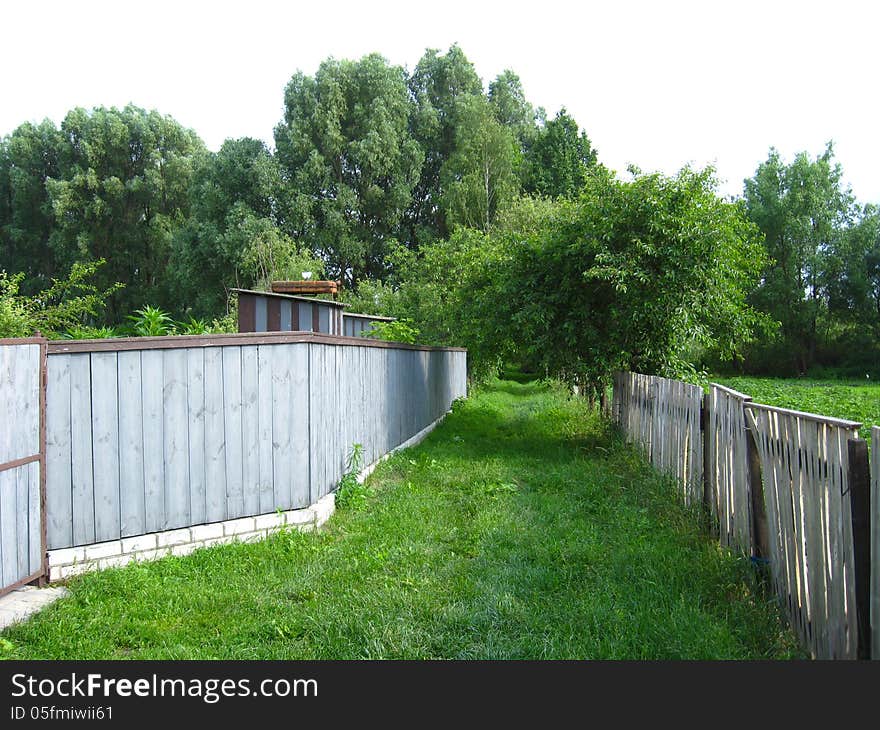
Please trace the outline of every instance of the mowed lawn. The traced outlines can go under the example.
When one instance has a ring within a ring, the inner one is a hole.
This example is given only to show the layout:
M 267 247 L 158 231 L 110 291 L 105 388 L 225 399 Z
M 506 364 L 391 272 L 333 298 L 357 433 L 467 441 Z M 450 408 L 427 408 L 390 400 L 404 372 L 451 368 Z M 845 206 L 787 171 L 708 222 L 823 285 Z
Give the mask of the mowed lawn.
M 860 433 L 861 438 L 870 439 L 870 428 L 874 425 L 880 426 L 880 383 L 869 380 L 824 380 L 800 378 L 792 379 L 746 377 L 724 377 L 715 381 L 752 396 L 756 402 L 859 422 L 863 423 Z
M 698 517 L 679 506 L 672 484 L 655 474 L 582 402 L 549 384 L 496 381 L 463 402 L 423 444 L 387 460 L 318 534 L 281 533 L 262 543 L 216 546 L 183 558 L 170 558 L 84 576 L 69 583 L 71 594 L 28 622 L 3 631 L 0 652 L 9 658 L 252 659 L 396 658 L 513 659 L 784 658 L 801 656 L 792 634 L 783 627 L 776 605 L 755 578 L 749 561 L 728 555 L 700 530 Z

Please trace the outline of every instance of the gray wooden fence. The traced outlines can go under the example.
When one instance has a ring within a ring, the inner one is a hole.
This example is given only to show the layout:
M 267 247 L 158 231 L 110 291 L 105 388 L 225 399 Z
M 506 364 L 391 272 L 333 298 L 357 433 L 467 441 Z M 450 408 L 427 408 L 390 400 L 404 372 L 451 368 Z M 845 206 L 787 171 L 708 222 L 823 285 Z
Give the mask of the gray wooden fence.
M 700 425 L 702 401 L 702 391 L 699 387 L 670 379 L 627 372 L 615 373 L 615 383 L 612 410 L 625 434 L 641 448 L 656 468 L 674 477 L 681 486 L 686 504 L 702 503 L 703 498 L 703 482 L 702 441 Z
M 41 378 L 45 344 L 40 339 L 10 341 L 0 341 L 0 449 L 0 595 L 43 575 L 45 553 L 42 514 L 42 445 L 43 432 L 41 425 L 42 399 Z
M 748 402 L 745 411 L 757 438 L 769 531 L 770 562 L 774 583 L 793 627 L 816 659 L 856 658 L 858 649 L 852 523 L 848 477 L 848 439 L 857 438 L 860 424 Z
M 706 498 L 711 511 L 717 522 L 721 544 L 749 554 L 753 548 L 752 517 L 747 445 L 748 435 L 746 428 L 744 405 L 753 399 L 749 396 L 713 383 L 710 387 L 707 405 L 705 442 L 706 456 Z
M 705 403 L 705 500 L 719 523 L 720 542 L 748 554 L 756 553 L 756 508 L 766 520 L 766 550 L 775 589 L 795 631 L 813 657 L 823 659 L 859 657 L 858 615 L 865 597 L 857 586 L 851 478 L 850 441 L 858 438 L 859 423 L 754 403 L 747 395 L 713 384 Z M 695 457 L 690 442 L 701 434 L 694 430 L 700 389 L 682 384 L 677 387 L 660 378 L 618 372 L 614 382 L 614 415 L 623 432 L 643 449 L 658 468 L 675 476 L 693 502 L 699 491 L 686 480 Z M 872 545 L 870 603 L 873 619 L 873 656 L 880 656 L 880 571 L 877 564 L 880 542 L 880 428 L 872 430 Z M 749 440 L 753 438 L 759 466 L 750 467 Z M 677 468 L 669 459 L 681 461 Z
M 872 657 L 880 660 L 880 426 L 873 426 L 871 432 L 871 480 L 870 503 L 871 531 L 871 603 L 870 607 L 872 638 Z
M 466 354 L 463 350 L 416 347 L 314 334 L 266 333 L 258 335 L 120 340 L 50 344 L 48 361 L 47 416 L 47 505 L 49 549 L 69 547 L 146 533 L 307 506 L 334 489 L 345 471 L 353 443 L 363 444 L 365 463 L 371 463 L 442 416 L 466 389 Z

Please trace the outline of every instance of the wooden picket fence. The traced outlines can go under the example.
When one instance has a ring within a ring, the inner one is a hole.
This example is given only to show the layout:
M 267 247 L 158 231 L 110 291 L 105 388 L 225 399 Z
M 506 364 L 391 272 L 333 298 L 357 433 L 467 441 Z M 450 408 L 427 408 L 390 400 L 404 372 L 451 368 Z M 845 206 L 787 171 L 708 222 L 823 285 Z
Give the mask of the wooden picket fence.
M 744 404 L 750 401 L 752 397 L 713 383 L 710 388 L 705 438 L 706 458 L 706 482 L 707 500 L 717 520 L 721 545 L 748 552 L 753 541 L 752 516 L 748 458 L 748 441 L 745 426 Z
M 702 440 L 700 434 L 700 417 L 703 391 L 698 387 L 678 381 L 632 373 L 617 373 L 612 407 L 625 431 L 642 448 L 656 468 L 675 477 L 681 486 L 686 504 L 699 503 L 703 499 L 702 474 Z
M 852 519 L 850 504 L 851 486 L 848 475 L 848 439 L 857 438 L 859 424 L 747 402 L 745 410 L 760 453 L 766 512 L 769 526 L 770 567 L 776 589 L 792 625 L 813 656 L 824 658 L 856 658 L 858 647 L 856 624 Z
M 867 509 L 868 489 L 857 461 L 866 458 L 864 444 L 858 438 L 859 423 L 754 403 L 749 396 L 713 383 L 704 397 L 700 388 L 671 380 L 633 373 L 616 373 L 614 380 L 613 415 L 624 434 L 647 455 L 652 464 L 681 483 L 687 504 L 702 499 L 717 525 L 721 544 L 767 562 L 776 592 L 796 634 L 815 659 L 880 657 L 880 571 L 870 553 L 880 557 L 880 428 L 873 429 L 872 512 Z M 694 462 L 696 454 L 704 455 L 701 471 Z M 860 526 L 854 535 L 854 525 L 871 525 L 871 534 Z M 870 609 L 873 619 L 870 626 L 865 617 Z M 870 539 L 870 550 L 859 548 Z

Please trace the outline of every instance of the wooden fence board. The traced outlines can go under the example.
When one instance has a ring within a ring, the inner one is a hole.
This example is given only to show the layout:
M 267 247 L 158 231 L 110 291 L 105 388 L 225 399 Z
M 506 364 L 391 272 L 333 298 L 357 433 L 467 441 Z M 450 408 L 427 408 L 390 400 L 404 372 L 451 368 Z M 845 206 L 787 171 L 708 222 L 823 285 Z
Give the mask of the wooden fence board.
M 189 482 L 188 487 L 190 516 L 193 524 L 201 524 L 207 521 L 206 450 L 205 351 L 194 349 L 186 350 L 186 402 Z
M 292 443 L 292 419 L 294 415 L 291 382 L 293 375 L 289 348 L 275 348 L 273 353 L 272 366 L 273 439 L 273 475 L 275 503 L 283 509 L 290 509 L 293 501 L 291 476 L 294 466 Z
M 162 393 L 164 473 L 164 500 L 166 511 L 166 529 L 175 529 L 191 524 L 189 435 L 187 351 L 181 349 L 164 351 L 163 356 L 163 389 Z
M 70 420 L 71 405 L 70 398 L 70 357 L 49 358 L 47 376 L 47 464 L 51 465 L 46 474 L 46 500 L 48 543 L 48 549 L 73 545 L 72 504 L 72 450 Z
M 247 515 L 259 514 L 260 510 L 260 489 L 253 486 L 260 484 L 259 445 L 259 379 L 257 346 L 241 347 L 242 435 L 242 473 L 243 495 L 243 513 Z
M 98 542 L 116 538 L 120 533 L 120 496 L 119 425 L 117 371 L 117 353 L 95 353 L 91 358 L 92 445 L 95 537 Z
M 227 519 L 225 433 L 224 419 L 225 421 L 223 374 L 223 358 L 221 349 L 205 350 L 204 375 L 205 397 L 205 474 L 206 496 L 206 519 L 211 522 Z
M 118 437 L 120 453 L 124 455 L 119 474 L 120 514 L 121 521 L 120 534 L 127 537 L 147 532 L 146 524 L 143 415 L 141 353 L 136 351 L 118 352 L 117 358 L 118 374 Z M 59 361 L 64 362 L 67 358 L 50 358 L 50 364 Z M 55 461 L 50 457 L 49 461 L 54 465 Z M 50 433 L 56 432 L 51 427 Z
M 277 505 L 274 492 L 273 455 L 273 367 L 272 349 L 280 346 L 257 346 L 258 406 L 258 468 L 259 472 L 258 483 L 259 508 L 261 513 L 271 512 Z
M 90 355 L 79 355 L 71 358 L 70 364 L 71 442 L 71 475 L 72 499 L 73 537 L 75 544 L 87 544 L 96 542 L 95 527 L 92 452 Z
M 237 347 L 223 348 L 223 391 L 226 470 L 226 510 L 227 520 L 244 516 L 243 472 L 242 397 L 242 375 L 241 348 Z
M 141 375 L 142 391 L 144 482 L 145 528 L 148 533 L 166 529 L 165 477 L 163 398 L 164 379 L 163 368 L 163 353 L 159 351 L 143 351 L 141 355 L 142 367 Z

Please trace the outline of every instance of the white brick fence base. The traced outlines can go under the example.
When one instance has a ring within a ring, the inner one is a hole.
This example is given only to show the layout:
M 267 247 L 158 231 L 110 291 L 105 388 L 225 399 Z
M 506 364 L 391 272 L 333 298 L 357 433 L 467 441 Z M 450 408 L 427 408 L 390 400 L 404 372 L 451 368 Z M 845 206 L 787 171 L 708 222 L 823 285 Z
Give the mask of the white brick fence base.
M 91 570 L 122 566 L 134 561 L 144 561 L 172 555 L 187 555 L 198 548 L 238 541 L 249 542 L 265 539 L 269 534 L 288 526 L 303 531 L 315 529 L 325 523 L 335 510 L 335 493 L 330 493 L 307 508 L 243 518 L 120 539 L 84 546 L 48 551 L 49 582 L 63 580 Z

